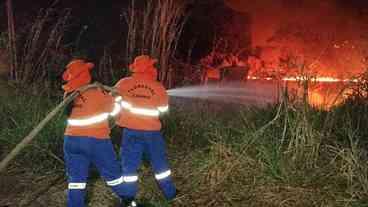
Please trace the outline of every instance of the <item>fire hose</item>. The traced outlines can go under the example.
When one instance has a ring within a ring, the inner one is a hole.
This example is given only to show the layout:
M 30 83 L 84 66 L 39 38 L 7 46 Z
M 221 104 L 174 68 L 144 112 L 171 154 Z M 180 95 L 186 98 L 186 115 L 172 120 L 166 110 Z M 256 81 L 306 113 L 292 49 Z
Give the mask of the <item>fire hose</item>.
M 27 146 L 36 136 L 46 125 L 54 116 L 58 114 L 58 112 L 80 95 L 80 93 L 85 91 L 91 88 L 95 88 L 97 87 L 110 92 L 113 94 L 116 93 L 115 89 L 112 87 L 107 86 L 100 84 L 102 83 L 95 82 L 95 83 L 84 86 L 75 91 L 64 99 L 61 103 L 56 106 L 52 111 L 48 113 L 46 117 L 35 127 L 33 129 L 28 135 L 23 138 L 21 142 L 16 145 L 13 149 L 5 158 L 1 160 L 0 165 L 0 173 L 5 170 L 8 164 L 19 154 L 21 150 Z

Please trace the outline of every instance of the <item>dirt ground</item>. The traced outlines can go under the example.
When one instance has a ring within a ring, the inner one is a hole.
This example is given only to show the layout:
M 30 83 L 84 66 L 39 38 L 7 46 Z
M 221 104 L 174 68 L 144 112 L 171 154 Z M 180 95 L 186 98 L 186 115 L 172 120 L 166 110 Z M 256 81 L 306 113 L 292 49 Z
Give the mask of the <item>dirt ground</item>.
M 65 196 L 63 190 L 65 188 L 64 177 L 60 174 L 49 175 L 39 176 L 34 174 L 29 171 L 16 166 L 12 166 L 12 168 L 8 170 L 4 174 L 0 176 L 0 207 L 9 207 L 28 206 L 33 207 L 40 206 L 38 207 L 49 206 L 57 206 L 54 204 L 59 203 L 58 200 L 63 203 L 59 206 L 64 206 L 64 200 Z
M 66 207 L 66 195 L 67 183 L 63 172 L 59 172 L 51 174 L 40 175 L 34 174 L 26 170 L 19 170 L 21 167 L 13 167 L 13 169 L 9 169 L 5 174 L 0 176 L 0 207 Z M 103 182 L 101 179 L 92 180 L 89 180 L 89 182 L 87 197 L 88 206 L 101 207 L 117 207 L 119 200 L 107 186 Z

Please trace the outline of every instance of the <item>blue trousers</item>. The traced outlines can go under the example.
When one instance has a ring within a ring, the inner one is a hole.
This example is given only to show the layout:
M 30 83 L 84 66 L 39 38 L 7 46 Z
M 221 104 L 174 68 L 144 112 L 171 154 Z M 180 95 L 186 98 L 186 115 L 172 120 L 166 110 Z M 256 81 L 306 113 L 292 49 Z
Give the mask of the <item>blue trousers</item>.
M 175 197 L 176 193 L 176 189 L 172 180 L 166 154 L 166 150 L 165 143 L 160 131 L 148 131 L 134 130 L 125 128 L 122 133 L 121 156 L 122 165 L 124 197 L 133 198 L 136 196 L 138 189 L 138 177 L 137 170 L 142 162 L 143 153 L 147 157 L 153 169 L 156 180 L 166 199 L 171 199 Z
M 122 180 L 120 166 L 118 162 L 110 139 L 98 139 L 90 137 L 64 136 L 64 158 L 66 167 L 66 171 L 68 179 L 68 184 L 67 207 L 84 207 L 86 187 L 89 171 L 90 164 L 94 164 L 100 174 L 107 183 L 119 197 L 123 197 Z

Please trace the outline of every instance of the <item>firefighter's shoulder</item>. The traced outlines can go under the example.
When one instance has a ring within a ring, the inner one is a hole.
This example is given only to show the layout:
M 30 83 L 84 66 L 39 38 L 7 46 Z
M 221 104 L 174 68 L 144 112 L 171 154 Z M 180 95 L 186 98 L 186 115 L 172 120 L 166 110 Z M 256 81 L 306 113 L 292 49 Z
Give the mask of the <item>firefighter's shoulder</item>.
M 132 78 L 130 77 L 125 77 L 127 78 L 123 78 L 118 81 L 115 85 L 115 87 L 119 89 L 125 87 L 125 86 L 130 84 L 132 82 Z

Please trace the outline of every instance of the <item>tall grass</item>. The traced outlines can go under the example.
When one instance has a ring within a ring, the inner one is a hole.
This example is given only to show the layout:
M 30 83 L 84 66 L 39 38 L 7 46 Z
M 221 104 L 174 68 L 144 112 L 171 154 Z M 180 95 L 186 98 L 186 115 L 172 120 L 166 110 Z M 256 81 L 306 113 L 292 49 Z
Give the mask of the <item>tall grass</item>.
M 63 69 L 60 65 L 65 65 L 68 57 L 65 53 L 64 35 L 69 23 L 70 15 L 71 11 L 67 9 L 65 10 L 57 10 L 53 8 L 49 8 L 45 9 L 41 9 L 35 19 L 31 19 L 23 28 L 19 28 L 16 37 L 17 38 L 16 53 L 11 56 L 17 56 L 16 62 L 13 61 L 16 66 L 9 77 L 20 87 L 24 87 L 28 88 L 33 87 L 37 90 L 37 93 L 46 93 L 50 91 L 50 89 L 59 88 L 60 84 L 58 80 Z M 53 5 L 57 2 L 56 0 Z
M 288 111 L 291 109 L 286 109 L 285 113 L 285 117 L 284 130 L 282 135 L 284 143 L 282 143 L 287 145 L 285 153 L 290 154 L 291 159 L 295 165 L 302 165 L 295 167 L 309 168 L 313 168 L 316 164 L 319 158 L 320 145 L 322 141 L 323 135 L 322 133 L 315 129 L 313 117 L 311 115 L 319 112 L 313 112 L 305 108 L 301 108 L 297 113 Z
M 151 0 L 145 1 L 143 8 L 136 0 L 132 0 L 131 5 L 125 15 L 128 26 L 128 33 L 126 47 L 126 56 L 127 63 L 131 63 L 132 61 L 137 55 L 146 54 L 158 59 L 159 69 L 159 79 L 169 87 L 172 87 L 172 74 L 174 69 L 170 67 L 170 60 L 172 60 L 175 54 L 178 42 L 180 38 L 187 16 L 186 9 L 189 2 L 181 0 Z
M 19 57 L 19 66 L 16 72 L 17 74 L 17 81 L 23 84 L 28 85 L 38 81 L 38 85 L 50 89 L 58 78 L 63 69 L 59 65 L 64 65 L 67 57 L 63 53 L 63 40 L 65 31 L 67 27 L 70 14 L 70 10 L 66 10 L 62 12 L 58 13 L 51 8 L 44 10 L 40 10 L 38 16 L 31 25 L 29 30 L 24 38 L 21 50 L 21 54 Z
M 1 117 L 0 122 L 1 127 L 0 132 L 0 142 L 2 147 L 0 155 L 2 157 L 24 138 L 46 115 L 56 105 L 55 102 L 40 96 L 33 96 L 19 94 L 0 98 L 1 103 L 0 108 Z M 19 156 L 17 160 L 20 164 L 33 169 L 37 171 L 43 169 L 60 169 L 63 163 L 62 158 L 62 138 L 65 125 L 65 118 L 63 114 L 60 114 L 57 118 L 48 124 L 46 128 L 38 136 L 35 142 L 31 143 Z
M 334 116 L 336 120 L 345 119 L 341 124 L 347 124 L 349 120 L 354 123 L 360 119 L 360 125 L 368 121 L 353 115 L 355 110 L 343 110 L 343 108 L 351 108 L 350 104 L 341 106 L 331 111 L 321 111 L 315 108 L 309 108 L 306 115 L 303 108 L 289 106 L 288 110 L 282 109 L 277 117 L 278 108 L 257 109 L 247 108 L 241 109 L 224 104 L 218 112 L 218 103 L 208 104 L 199 103 L 195 108 L 184 101 L 179 110 L 174 112 L 175 116 L 165 119 L 167 135 L 173 152 L 174 166 L 178 169 L 177 176 L 178 181 L 187 182 L 188 189 L 181 201 L 189 206 L 205 205 L 238 206 L 344 206 L 368 204 L 366 193 L 367 172 L 368 162 L 363 137 L 356 135 L 362 133 L 355 123 L 350 126 L 333 125 L 333 134 L 325 134 L 323 123 L 327 116 Z M 183 151 L 187 152 L 182 159 L 177 157 L 177 152 Z M 187 162 L 180 165 L 180 161 Z M 190 192 L 193 187 L 195 192 Z
M 336 160 L 333 160 L 333 163 L 336 164 L 338 170 L 342 177 L 346 179 L 347 192 L 351 195 L 353 199 L 360 199 L 368 197 L 368 164 L 367 149 L 361 146 L 360 141 L 356 138 L 356 133 L 350 126 L 345 129 L 348 136 L 347 138 L 349 142 L 349 146 L 331 146 L 331 150 L 336 154 Z
M 7 42 L 8 42 L 7 38 L 7 34 L 6 32 L 0 31 L 0 49 L 6 49 L 7 47 Z
M 243 107 L 238 105 L 185 99 L 173 99 L 170 114 L 163 119 L 164 131 L 168 146 L 168 155 L 176 184 L 180 192 L 179 197 L 172 202 L 171 206 L 363 206 L 368 204 L 367 196 L 368 176 L 367 178 L 368 162 L 365 138 L 368 131 L 365 127 L 368 121 L 368 115 L 356 115 L 368 109 L 366 105 L 354 105 L 350 103 L 335 108 L 330 111 L 322 111 L 310 107 L 306 115 L 303 107 L 292 106 L 287 104 L 262 108 Z M 0 123 L 2 127 L 0 133 L 1 151 L 5 154 L 54 106 L 54 102 L 35 97 L 17 96 L 2 102 Z M 32 167 L 37 173 L 45 170 L 61 170 L 62 166 L 58 158 L 62 159 L 62 138 L 65 117 L 60 114 L 19 157 L 16 163 Z M 142 179 L 139 198 L 149 199 L 153 206 L 168 206 L 159 191 L 148 166 L 144 165 L 140 171 Z M 323 125 L 328 116 L 333 118 L 332 130 L 327 130 Z
M 104 51 L 102 56 L 99 61 L 98 65 L 98 69 L 97 72 L 101 82 L 106 84 L 107 83 L 111 82 L 111 80 L 115 80 L 114 82 L 120 77 L 117 77 L 113 68 L 113 61 L 111 55 L 106 47 L 105 49 L 104 47 Z

